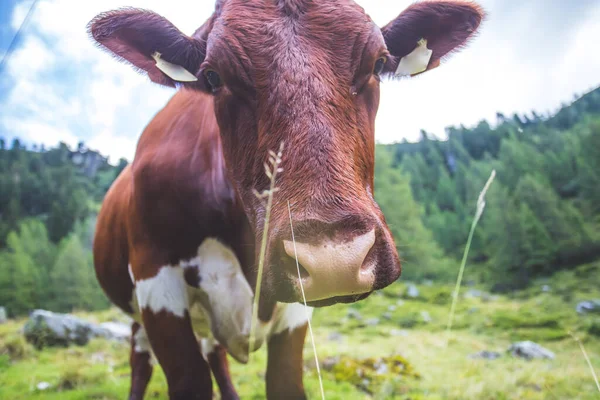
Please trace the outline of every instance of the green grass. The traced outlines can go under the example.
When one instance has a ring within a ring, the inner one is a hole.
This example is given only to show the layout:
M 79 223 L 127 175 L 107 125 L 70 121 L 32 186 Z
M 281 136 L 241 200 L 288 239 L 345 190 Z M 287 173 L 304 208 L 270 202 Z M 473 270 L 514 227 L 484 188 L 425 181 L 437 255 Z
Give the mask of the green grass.
M 447 348 L 445 334 L 452 286 L 419 286 L 421 297 L 417 300 L 403 299 L 406 284 L 397 284 L 359 303 L 315 310 L 313 324 L 319 359 L 324 363 L 336 356 L 342 357 L 338 367 L 322 369 L 326 399 L 395 399 L 412 400 L 454 399 L 458 400 L 513 399 L 598 399 L 600 395 L 578 344 L 569 335 L 569 330 L 581 338 L 596 372 L 600 369 L 600 339 L 588 330 L 596 324 L 598 316 L 578 316 L 573 308 L 580 298 L 600 298 L 600 288 L 586 288 L 583 294 L 574 289 L 570 301 L 565 301 L 559 293 L 531 293 L 527 296 L 502 297 L 491 301 L 461 297 L 457 304 L 452 338 Z M 19 331 L 25 320 L 18 320 L 0 326 L 0 399 L 125 399 L 129 385 L 128 345 L 96 339 L 86 346 L 37 351 L 22 340 Z M 264 348 L 254 354 L 249 364 L 244 366 L 232 361 L 232 373 L 235 385 L 243 399 L 264 399 L 264 377 L 266 354 Z M 556 354 L 556 359 L 527 361 L 511 357 L 504 352 L 514 340 L 535 340 Z M 321 398 L 311 345 L 307 340 L 305 351 L 305 384 L 309 399 Z M 163 371 L 156 367 L 146 398 L 166 398 L 167 389 Z M 483 350 L 497 351 L 504 354 L 499 360 L 490 361 L 469 359 L 468 355 Z M 395 372 L 376 376 L 369 366 L 380 360 L 391 366 L 396 365 Z M 109 320 L 118 315 L 115 310 L 81 316 L 98 321 Z M 35 390 L 36 384 L 43 381 L 50 383 L 53 387 L 43 392 Z M 362 314 L 362 321 L 347 317 L 350 307 Z M 379 324 L 373 327 L 364 322 L 372 318 L 380 318 Z M 332 332 L 341 333 L 341 341 L 329 339 Z M 422 311 L 430 314 L 431 322 L 423 322 Z M 363 384 L 364 376 L 371 380 L 366 388 Z M 358 369 L 364 370 L 359 380 L 356 373 Z M 406 364 L 392 363 L 403 359 Z

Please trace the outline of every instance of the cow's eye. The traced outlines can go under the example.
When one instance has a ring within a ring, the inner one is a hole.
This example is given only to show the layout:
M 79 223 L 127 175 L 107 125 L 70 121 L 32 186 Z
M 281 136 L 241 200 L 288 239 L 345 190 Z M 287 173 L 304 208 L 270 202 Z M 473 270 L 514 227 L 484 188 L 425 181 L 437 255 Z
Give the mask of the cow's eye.
M 221 78 L 219 74 L 213 70 L 206 70 L 204 73 L 207 83 L 210 87 L 213 92 L 222 86 L 222 83 Z
M 373 72 L 376 75 L 380 75 L 383 71 L 385 64 L 387 60 L 385 57 L 381 57 L 376 61 Z

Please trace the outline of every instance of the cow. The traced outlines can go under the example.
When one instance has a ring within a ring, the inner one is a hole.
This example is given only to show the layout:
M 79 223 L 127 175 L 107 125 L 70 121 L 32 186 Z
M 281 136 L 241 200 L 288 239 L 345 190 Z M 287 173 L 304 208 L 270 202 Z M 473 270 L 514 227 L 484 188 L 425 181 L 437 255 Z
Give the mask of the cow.
M 352 0 L 219 0 L 211 17 L 191 36 L 185 35 L 164 17 L 143 9 L 125 8 L 99 14 L 89 23 L 89 32 L 99 46 L 146 75 L 155 83 L 178 90 L 142 132 L 132 164 L 123 171 L 107 194 L 99 214 L 94 246 L 96 276 L 112 302 L 134 317 L 131 363 L 132 370 L 131 399 L 141 399 L 151 372 L 149 354 L 151 350 L 166 375 L 170 399 L 210 399 L 212 395 L 211 368 L 222 390 L 231 384 L 223 348 L 241 363 L 262 344 L 267 343 L 266 395 L 267 399 L 306 399 L 302 378 L 302 351 L 310 313 L 301 306 L 302 292 L 311 308 L 360 301 L 399 279 L 402 267 L 392 235 L 374 198 L 374 131 L 381 79 L 416 75 L 439 67 L 441 60 L 468 44 L 486 15 L 476 3 L 456 0 L 428 0 L 412 4 L 381 29 Z M 270 174 L 263 165 L 284 144 L 267 226 L 265 200 L 256 195 L 270 188 Z M 249 344 L 250 317 L 261 253 L 264 261 L 255 346 Z M 198 342 L 198 336 L 210 338 L 214 353 Z M 265 253 L 261 252 L 262 237 L 266 230 Z M 231 387 L 228 396 L 237 396 Z

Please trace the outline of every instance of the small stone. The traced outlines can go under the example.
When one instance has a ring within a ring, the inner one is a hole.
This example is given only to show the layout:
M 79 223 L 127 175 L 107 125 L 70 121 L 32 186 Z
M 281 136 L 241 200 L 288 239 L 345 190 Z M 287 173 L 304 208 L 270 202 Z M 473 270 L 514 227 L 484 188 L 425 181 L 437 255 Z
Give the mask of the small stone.
M 407 337 L 409 334 L 409 332 L 405 330 L 392 329 L 390 332 L 391 337 L 392 336 L 399 337 Z
M 592 300 L 590 301 L 584 301 L 577 304 L 576 309 L 577 313 L 580 314 L 596 313 L 600 313 L 600 300 Z
M 548 285 L 543 285 L 542 288 L 542 292 L 543 292 L 547 293 L 551 291 L 551 287 Z
M 369 326 L 376 326 L 380 323 L 380 319 L 378 318 L 372 318 L 365 321 L 365 324 Z
M 430 287 L 433 286 L 433 281 L 431 280 L 425 280 L 424 282 L 423 280 L 423 285 L 426 286 Z
M 0 324 L 7 322 L 7 313 L 5 307 L 0 307 Z
M 388 312 L 387 312 L 382 315 L 383 320 L 384 319 L 387 320 L 391 320 L 392 318 L 392 314 Z
M 49 389 L 52 386 L 47 382 L 39 382 L 36 386 L 37 389 L 41 391 Z
M 501 354 L 497 352 L 487 351 L 482 351 L 468 356 L 468 358 L 473 359 L 479 359 L 494 360 L 501 357 Z
M 524 341 L 512 344 L 507 351 L 511 353 L 514 356 L 522 358 L 529 360 L 534 359 L 554 359 L 555 357 L 554 353 L 547 349 L 533 342 L 529 341 Z
M 403 300 L 399 300 L 396 302 L 396 306 L 402 306 L 404 305 L 404 301 Z
M 358 310 L 351 308 L 349 308 L 347 314 L 348 318 L 352 319 L 361 320 L 362 318 L 362 316 Z
M 464 296 L 466 298 L 478 298 L 482 297 L 483 293 L 482 291 L 475 289 L 471 289 L 467 291 Z
M 397 308 L 397 306 L 395 305 L 389 305 L 387 309 L 388 311 L 392 312 L 396 310 Z
M 388 366 L 384 363 L 380 363 L 380 364 L 376 366 L 376 374 L 381 375 L 383 375 L 387 373 L 388 371 Z
M 337 356 L 335 357 L 328 357 L 323 360 L 321 364 L 322 364 L 323 369 L 327 371 L 331 371 L 339 362 L 341 357 Z
M 329 334 L 328 339 L 329 341 L 336 342 L 340 342 L 343 340 L 343 336 L 341 333 L 337 332 L 333 332 Z
M 412 298 L 417 298 L 420 296 L 420 292 L 417 287 L 413 284 L 410 284 L 407 288 L 405 293 L 407 297 Z
M 423 321 L 426 323 L 428 323 L 432 322 L 432 319 L 430 315 L 427 311 L 421 311 L 421 314 L 420 312 Z

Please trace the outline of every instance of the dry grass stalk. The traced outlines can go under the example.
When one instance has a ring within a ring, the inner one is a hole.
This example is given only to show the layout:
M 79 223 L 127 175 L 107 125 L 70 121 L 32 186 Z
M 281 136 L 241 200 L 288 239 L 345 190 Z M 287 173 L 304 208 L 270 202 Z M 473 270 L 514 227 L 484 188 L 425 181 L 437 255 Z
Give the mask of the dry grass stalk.
M 471 227 L 462 260 L 455 288 L 453 294 L 452 303 L 447 326 L 447 340 L 449 341 L 449 335 L 451 331 L 457 301 L 464 272 L 465 267 L 473 236 L 476 226 L 482 216 L 485 206 L 485 196 L 496 175 L 496 171 L 493 170 L 478 198 L 476 212 Z
M 581 340 L 572 333 L 570 331 L 569 333 L 572 337 L 578 344 L 585 359 L 590 369 L 591 373 L 599 392 L 600 392 L 600 383 L 597 376 L 593 366 L 589 357 Z
M 284 145 L 283 141 L 278 152 L 269 151 L 269 161 L 264 163 L 265 173 L 270 180 L 269 188 L 260 193 L 254 189 L 254 193 L 259 200 L 263 202 L 266 200 L 265 209 L 265 216 L 259 259 L 256 286 L 252 314 L 252 320 L 249 344 L 250 353 L 255 348 L 256 332 L 256 327 L 258 323 L 258 307 L 260 296 L 267 242 L 270 217 L 272 206 L 274 193 L 278 190 L 276 187 L 276 175 L 284 170 L 280 167 Z
M 309 332 L 314 355 L 317 372 L 318 375 L 321 394 L 322 399 L 325 400 L 325 397 L 321 372 L 316 348 L 316 344 L 314 338 L 312 327 L 311 320 L 308 309 L 307 302 L 303 286 L 302 280 L 297 253 L 296 245 L 293 227 L 291 209 L 289 201 L 288 202 L 288 211 L 289 215 L 292 238 L 297 269 L 300 286 L 303 299 L 305 307 L 306 316 L 308 323 Z

